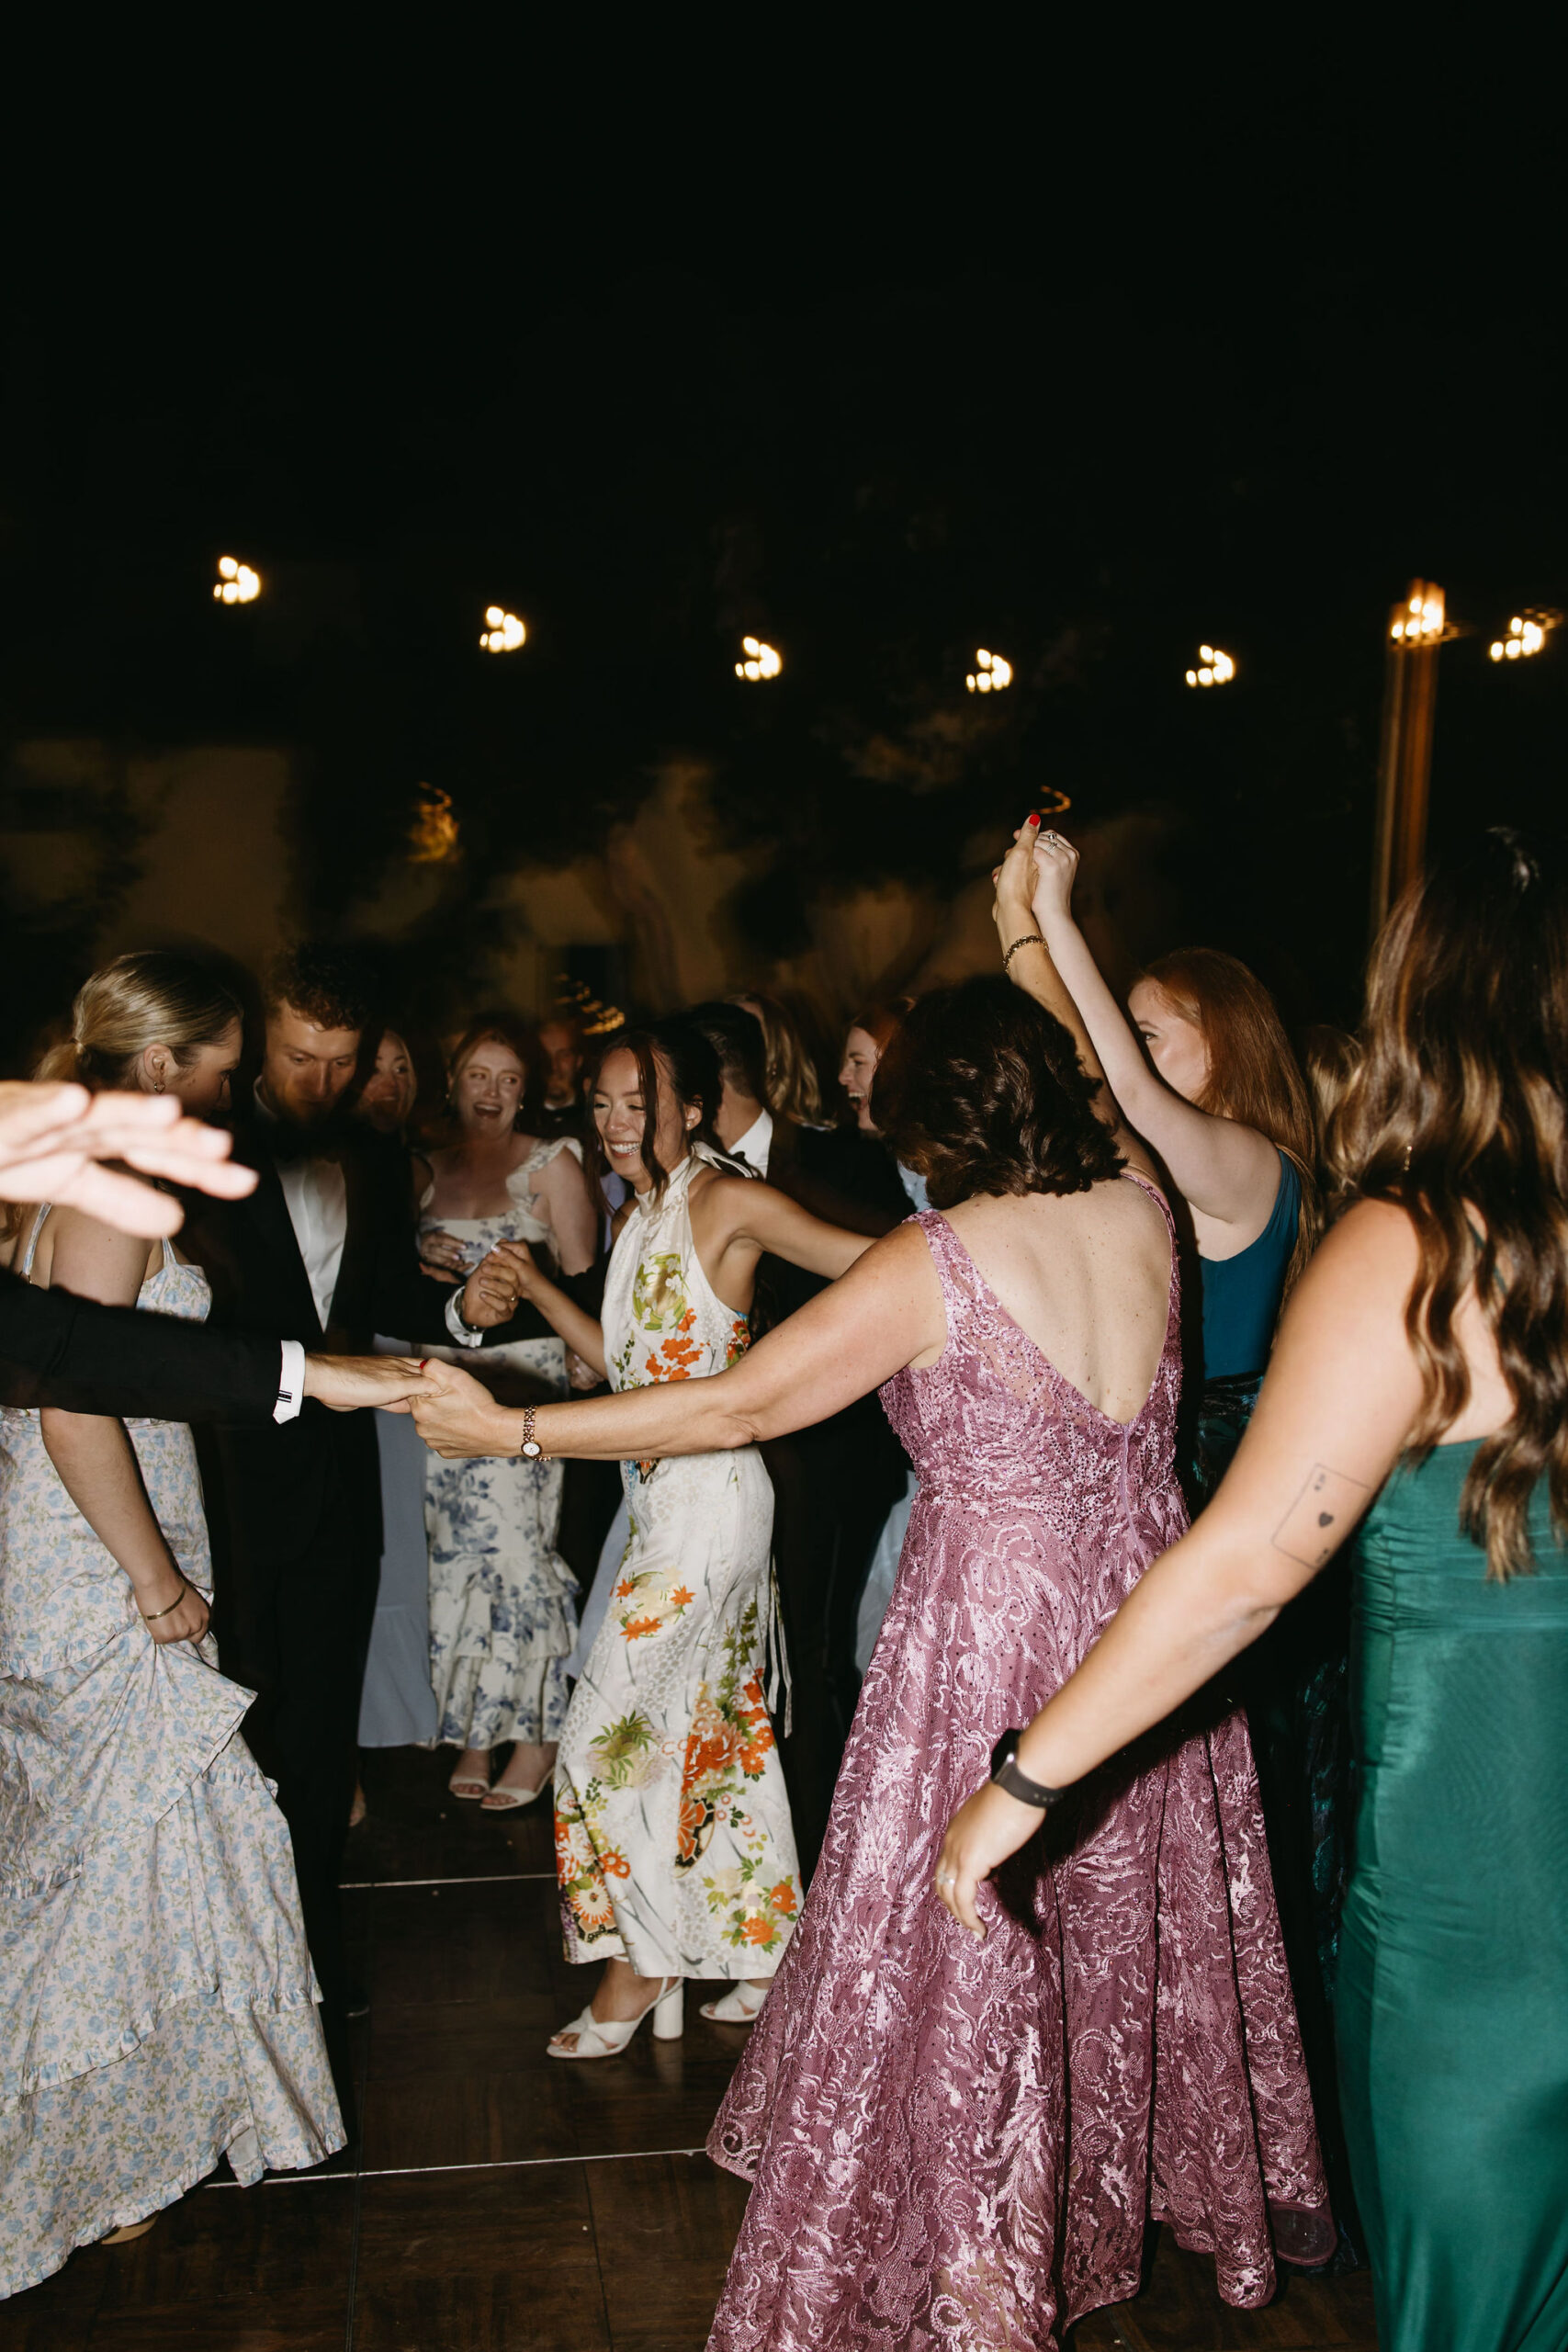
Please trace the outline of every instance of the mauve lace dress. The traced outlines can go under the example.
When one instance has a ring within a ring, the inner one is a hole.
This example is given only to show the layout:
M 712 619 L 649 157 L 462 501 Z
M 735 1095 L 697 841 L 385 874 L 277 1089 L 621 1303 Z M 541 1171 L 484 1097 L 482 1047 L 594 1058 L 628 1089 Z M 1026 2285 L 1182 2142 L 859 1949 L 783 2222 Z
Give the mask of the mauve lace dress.
M 897 1374 L 881 1394 L 921 1482 L 892 1600 L 867 1674 L 808 1905 L 707 2143 L 716 2161 L 755 2180 L 710 2341 L 723 2352 L 863 2346 L 1048 2347 L 1086 2311 L 1137 2293 L 1146 2222 L 1167 2221 L 1183 2245 L 1213 2253 L 1224 2298 L 1256 2307 L 1273 2291 L 1275 2246 L 1319 2261 L 1334 2242 L 1244 1720 L 1217 1713 L 1163 1733 L 1093 1778 L 979 1896 L 989 1931 L 982 1943 L 959 1927 L 931 1893 L 933 1866 L 951 1813 L 988 1775 L 990 1749 L 1006 1726 L 1023 1724 L 1072 1672 L 1145 1569 L 1186 1523 L 1173 1461 L 1180 1353 L 1175 1264 L 1165 1348 L 1149 1399 L 1125 1427 L 1092 1408 L 1001 1308 L 943 1216 L 919 1217 L 942 1284 L 949 1338 L 937 1364 Z

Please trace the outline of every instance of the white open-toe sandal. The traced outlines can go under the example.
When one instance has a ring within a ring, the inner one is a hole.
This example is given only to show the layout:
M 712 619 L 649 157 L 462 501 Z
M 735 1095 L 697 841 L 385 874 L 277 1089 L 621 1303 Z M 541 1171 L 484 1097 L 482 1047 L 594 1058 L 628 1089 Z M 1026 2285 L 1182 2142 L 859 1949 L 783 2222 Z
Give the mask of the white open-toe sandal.
M 657 2040 L 679 2039 L 683 2030 L 683 1980 L 677 1977 L 662 1981 L 661 1988 L 637 2017 L 628 2020 L 602 2020 L 593 2016 L 591 2003 L 547 2043 L 547 2055 L 559 2060 L 583 2060 L 603 2058 L 624 2052 L 645 2018 L 653 2013 L 652 2033 Z M 558 2047 L 562 2035 L 576 2033 L 575 2048 Z
M 743 1979 L 737 1981 L 728 1992 L 717 1999 L 701 2005 L 701 2016 L 716 2021 L 750 2025 L 755 2022 L 766 1999 L 769 1986 L 758 1988 Z

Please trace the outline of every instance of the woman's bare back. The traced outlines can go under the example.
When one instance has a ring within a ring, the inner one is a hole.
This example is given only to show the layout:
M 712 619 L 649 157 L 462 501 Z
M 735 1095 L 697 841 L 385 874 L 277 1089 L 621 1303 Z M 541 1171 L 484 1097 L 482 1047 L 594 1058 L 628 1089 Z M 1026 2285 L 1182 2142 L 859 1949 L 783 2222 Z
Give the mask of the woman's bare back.
M 1159 1365 L 1167 1328 L 1172 1267 L 1168 1230 L 1158 1205 L 1138 1183 L 1124 1176 L 1100 1182 L 1082 1194 L 971 1197 L 947 1214 L 986 1284 L 1059 1374 L 1099 1410 L 1120 1423 L 1134 1420 L 1149 1396 Z

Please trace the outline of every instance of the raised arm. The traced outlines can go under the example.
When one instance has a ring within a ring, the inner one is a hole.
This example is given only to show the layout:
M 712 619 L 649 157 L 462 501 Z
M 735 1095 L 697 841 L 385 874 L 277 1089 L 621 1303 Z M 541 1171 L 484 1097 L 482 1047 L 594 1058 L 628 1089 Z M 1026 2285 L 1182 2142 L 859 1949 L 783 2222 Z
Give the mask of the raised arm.
M 1352 1212 L 1317 1252 L 1288 1308 L 1255 1414 L 1219 1491 L 1190 1532 L 1151 1567 L 1079 1668 L 1023 1732 L 1016 1759 L 1023 1774 L 1049 1789 L 1066 1789 L 1160 1723 L 1267 1629 L 1281 1608 L 1325 1566 L 1355 1527 L 1403 1450 L 1421 1404 L 1421 1377 L 1404 1332 L 1404 1306 L 1417 1263 L 1414 1230 L 1398 1209 L 1365 1204 Z M 954 1815 L 939 1869 L 956 1877 L 938 1889 L 967 1927 L 984 1932 L 973 1902 L 976 1884 L 1039 1827 L 1040 1813 L 988 1783 Z
M 1167 1085 L 1151 1066 L 1128 1019 L 1104 980 L 1070 908 L 1078 852 L 1055 832 L 1040 836 L 1034 849 L 1036 879 L 1032 910 L 1059 978 L 1072 996 L 1103 1074 L 1128 1125 L 1153 1148 L 1192 1208 L 1220 1223 L 1263 1227 L 1280 1178 L 1278 1153 L 1268 1137 L 1236 1121 L 1204 1112 Z
M 613 1397 L 543 1407 L 535 1413 L 535 1435 L 548 1454 L 612 1460 L 656 1458 L 738 1448 L 823 1420 L 873 1389 L 910 1361 L 939 1352 L 946 1339 L 942 1291 L 923 1233 L 906 1225 L 867 1249 L 852 1270 L 779 1326 L 728 1371 L 708 1378 L 629 1389 Z M 498 1406 L 479 1383 L 443 1363 L 432 1363 L 410 1405 L 423 1437 L 439 1453 L 455 1456 L 516 1453 L 525 1439 L 525 1414 Z
M 133 1449 L 119 1419 L 45 1407 L 40 1413 L 40 1430 L 46 1450 L 73 1503 L 127 1575 L 139 1610 L 154 1641 L 199 1640 L 208 1624 L 208 1605 L 199 1593 L 186 1582 L 147 1498 Z M 133 1306 L 144 1275 L 148 1246 L 74 1210 L 56 1210 L 53 1220 L 51 1283 L 109 1305 Z
M 1138 1136 L 1127 1125 L 1076 1001 L 1064 983 L 1038 926 L 1032 901 L 1037 878 L 1035 852 L 1040 819 L 1031 816 L 1014 837 L 1014 844 L 994 874 L 997 894 L 992 911 L 1009 977 L 1067 1030 L 1086 1074 L 1100 1085 L 1093 1104 L 1097 1115 L 1111 1129 L 1128 1164 L 1163 1182 Z

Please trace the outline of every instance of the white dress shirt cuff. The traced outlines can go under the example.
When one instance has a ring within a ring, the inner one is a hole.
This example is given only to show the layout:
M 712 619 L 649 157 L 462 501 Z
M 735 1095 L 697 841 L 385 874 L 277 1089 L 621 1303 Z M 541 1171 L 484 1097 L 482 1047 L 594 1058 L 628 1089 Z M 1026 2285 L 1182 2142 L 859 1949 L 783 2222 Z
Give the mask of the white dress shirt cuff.
M 446 1328 L 458 1345 L 470 1350 L 482 1345 L 483 1332 L 467 1329 L 460 1317 L 461 1289 L 456 1289 L 447 1302 L 444 1312 Z
M 306 1361 L 306 1352 L 302 1342 L 286 1339 L 281 1341 L 281 1368 L 279 1391 L 273 1416 L 275 1422 L 281 1424 L 298 1417 L 303 1401 Z

